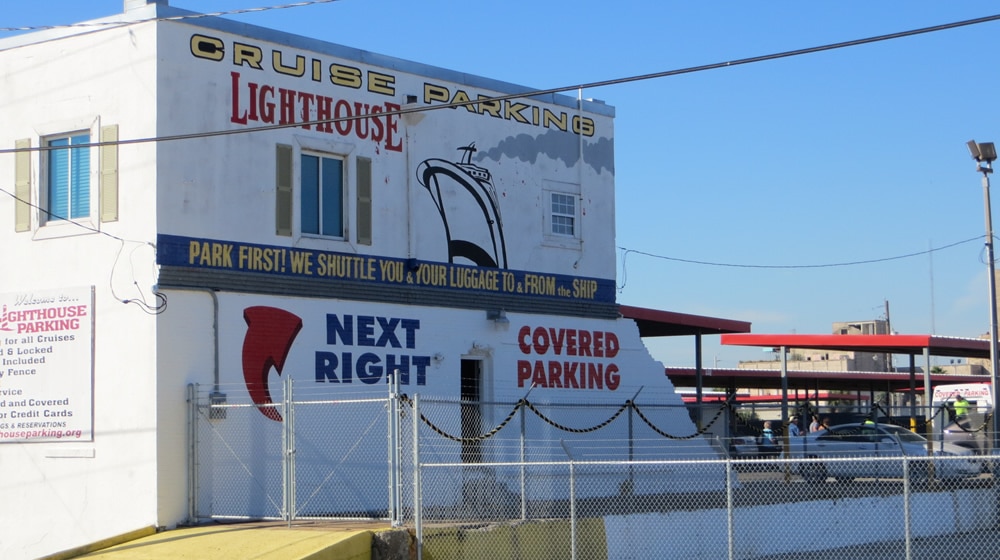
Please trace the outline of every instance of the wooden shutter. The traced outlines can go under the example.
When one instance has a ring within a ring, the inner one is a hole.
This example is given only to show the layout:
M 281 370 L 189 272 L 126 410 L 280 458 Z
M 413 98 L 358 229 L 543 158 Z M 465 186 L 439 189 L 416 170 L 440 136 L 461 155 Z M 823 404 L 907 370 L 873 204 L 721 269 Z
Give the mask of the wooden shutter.
M 371 158 L 357 157 L 357 243 L 365 245 L 372 245 L 372 163 Z
M 282 236 L 292 236 L 293 199 L 293 151 L 292 146 L 284 145 L 277 145 L 276 154 L 276 234 Z
M 17 199 L 14 204 L 15 210 L 15 232 L 29 231 L 31 227 L 31 151 L 20 151 L 15 153 L 15 195 Z M 31 147 L 31 139 L 20 139 L 15 141 L 15 150 L 26 150 Z
M 101 127 L 99 141 L 103 143 L 108 142 L 114 142 L 114 144 L 100 146 L 100 185 L 99 189 L 100 201 L 100 221 L 105 222 L 117 221 L 119 217 L 118 143 L 118 124 Z

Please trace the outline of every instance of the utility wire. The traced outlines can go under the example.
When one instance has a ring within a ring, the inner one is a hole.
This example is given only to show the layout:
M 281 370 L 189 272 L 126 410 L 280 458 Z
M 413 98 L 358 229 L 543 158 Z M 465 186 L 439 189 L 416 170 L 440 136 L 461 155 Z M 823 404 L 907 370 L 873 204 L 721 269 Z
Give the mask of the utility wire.
M 70 24 L 14 27 L 0 27 L 0 32 L 35 31 L 57 29 L 95 27 L 109 27 L 156 21 L 176 21 L 252 13 L 281 9 L 294 8 L 335 2 L 340 0 L 304 0 L 300 2 L 280 5 L 252 8 L 237 9 L 210 13 L 195 13 L 175 16 L 157 17 L 127 21 L 117 21 L 85 22 Z
M 709 266 L 737 268 L 772 269 L 809 269 L 853 266 L 886 262 L 925 255 L 974 241 L 982 240 L 983 236 L 979 235 L 975 237 L 956 242 L 943 246 L 923 251 L 888 257 L 874 259 L 833 263 L 802 265 L 771 265 L 726 263 L 686 259 L 661 255 L 621 247 L 617 248 L 623 251 L 623 267 L 625 258 L 631 253 L 659 259 L 685 263 Z
M 672 70 L 559 87 L 464 101 L 425 106 L 405 107 L 398 110 L 370 113 L 326 119 L 193 133 L 120 140 L 111 142 L 97 142 L 78 146 L 85 147 L 149 143 L 243 134 L 331 123 L 337 123 L 370 118 L 374 116 L 393 116 L 507 100 L 541 96 L 569 91 L 595 88 L 711 70 L 820 52 L 946 30 L 1000 20 L 1000 14 L 979 18 L 872 37 L 765 55 Z M 47 151 L 49 147 L 40 146 L 18 149 L 0 149 L 0 154 L 33 151 Z M 337 1 L 333 0 L 315 0 L 320 1 Z

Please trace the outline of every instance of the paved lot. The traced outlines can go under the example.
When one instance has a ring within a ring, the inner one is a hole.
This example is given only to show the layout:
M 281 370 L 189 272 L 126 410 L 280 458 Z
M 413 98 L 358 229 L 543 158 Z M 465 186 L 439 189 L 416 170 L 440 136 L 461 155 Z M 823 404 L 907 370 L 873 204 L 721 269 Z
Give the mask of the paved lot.
M 907 555 L 906 544 L 902 540 L 820 551 L 795 553 L 761 557 L 754 560 L 937 560 L 974 560 L 990 558 L 997 558 L 1000 553 L 1000 529 L 996 528 L 990 530 L 964 534 L 914 540 Z

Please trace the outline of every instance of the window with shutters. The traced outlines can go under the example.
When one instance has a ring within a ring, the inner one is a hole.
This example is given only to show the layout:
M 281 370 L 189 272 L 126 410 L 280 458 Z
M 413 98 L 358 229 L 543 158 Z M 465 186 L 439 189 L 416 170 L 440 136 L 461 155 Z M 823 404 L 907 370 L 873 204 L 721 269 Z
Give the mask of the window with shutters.
M 16 153 L 14 158 L 15 172 L 15 232 L 30 232 L 37 239 L 89 234 L 98 231 L 101 223 L 118 221 L 119 217 L 118 124 L 100 125 L 100 119 L 83 117 L 68 124 L 39 125 L 43 132 L 38 136 L 15 140 Z M 37 146 L 40 150 L 30 151 L 31 146 Z
M 297 236 L 330 239 L 360 245 L 372 245 L 373 233 L 372 213 L 373 209 L 372 158 L 351 155 L 354 147 L 348 144 L 327 144 L 311 141 L 303 145 L 303 140 L 313 140 L 296 138 L 298 145 L 277 144 L 275 154 L 275 235 L 288 237 Z
M 90 132 L 81 132 L 64 135 L 50 136 L 43 139 L 43 145 L 48 148 L 43 153 L 43 167 L 46 172 L 42 191 L 46 197 L 42 219 L 46 222 L 57 222 L 91 217 L 91 163 L 90 148 L 81 146 L 90 143 Z
M 314 153 L 303 152 L 300 156 L 300 221 L 302 233 L 339 238 L 345 238 L 345 172 L 343 159 Z

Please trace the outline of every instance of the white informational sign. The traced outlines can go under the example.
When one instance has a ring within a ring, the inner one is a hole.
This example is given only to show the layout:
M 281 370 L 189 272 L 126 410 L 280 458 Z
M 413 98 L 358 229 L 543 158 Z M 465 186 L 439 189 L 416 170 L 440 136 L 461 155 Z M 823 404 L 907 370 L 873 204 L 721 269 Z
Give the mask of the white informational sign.
M 93 387 L 93 288 L 88 286 L 40 292 L 24 292 L 0 295 L 0 443 L 23 443 L 69 441 L 93 441 L 92 393 Z

